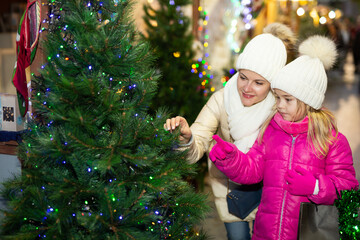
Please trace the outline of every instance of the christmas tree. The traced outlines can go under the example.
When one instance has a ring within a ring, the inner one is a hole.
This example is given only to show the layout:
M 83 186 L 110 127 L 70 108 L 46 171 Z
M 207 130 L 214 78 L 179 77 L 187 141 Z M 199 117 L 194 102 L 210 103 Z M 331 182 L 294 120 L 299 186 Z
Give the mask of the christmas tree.
M 184 116 L 190 124 L 194 121 L 200 111 L 206 102 L 208 96 L 210 75 L 205 73 L 202 59 L 194 59 L 195 53 L 192 47 L 194 42 L 194 38 L 189 28 L 191 23 L 190 18 L 184 15 L 182 8 L 193 2 L 189 0 L 158 0 L 158 7 L 154 7 L 150 4 L 144 5 L 145 16 L 144 19 L 147 26 L 146 34 L 146 38 L 151 44 L 158 56 L 157 67 L 161 72 L 162 76 L 159 81 L 159 89 L 152 106 L 155 109 L 162 106 L 168 107 L 173 114 Z
M 139 39 L 129 15 L 132 5 L 127 1 L 101 0 L 66 0 L 62 1 L 50 0 L 48 33 L 43 43 L 47 59 L 38 76 L 33 76 L 32 98 L 33 118 L 29 121 L 28 128 L 19 147 L 19 158 L 23 160 L 22 174 L 4 184 L 2 194 L 8 201 L 8 208 L 4 212 L 0 239 L 40 239 L 44 238 L 71 239 L 199 239 L 205 237 L 197 229 L 197 225 L 208 210 L 205 195 L 197 194 L 184 179 L 195 172 L 194 168 L 186 163 L 185 153 L 173 150 L 177 138 L 162 129 L 167 116 L 164 111 L 158 111 L 154 117 L 147 113 L 150 102 L 155 93 L 158 76 L 152 66 L 154 61 L 149 45 Z

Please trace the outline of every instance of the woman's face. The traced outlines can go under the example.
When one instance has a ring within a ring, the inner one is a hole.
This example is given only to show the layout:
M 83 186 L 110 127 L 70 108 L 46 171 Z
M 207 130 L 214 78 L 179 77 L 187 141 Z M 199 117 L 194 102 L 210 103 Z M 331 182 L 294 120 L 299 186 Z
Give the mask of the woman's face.
M 244 106 L 248 107 L 260 102 L 265 99 L 270 90 L 270 82 L 268 82 L 265 78 L 258 74 L 252 71 L 243 69 L 239 69 L 239 75 L 237 81 L 237 86 L 241 101 Z

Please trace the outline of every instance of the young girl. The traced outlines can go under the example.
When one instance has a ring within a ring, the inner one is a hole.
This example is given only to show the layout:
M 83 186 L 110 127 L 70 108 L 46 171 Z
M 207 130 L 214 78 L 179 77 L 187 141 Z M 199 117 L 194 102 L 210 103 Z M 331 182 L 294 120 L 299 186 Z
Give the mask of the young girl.
M 210 157 L 219 170 L 235 182 L 243 184 L 252 184 L 263 181 L 263 193 L 256 217 L 253 239 L 270 240 L 278 239 L 285 240 L 297 239 L 297 235 L 300 203 L 312 201 L 317 204 L 333 204 L 337 196 L 336 191 L 354 189 L 358 188 L 358 182 L 355 175 L 351 150 L 345 136 L 338 132 L 333 115 L 328 111 L 321 108 L 327 85 L 327 79 L 325 68 L 330 68 L 334 63 L 336 56 L 336 48 L 334 43 L 327 38 L 319 36 L 313 36 L 302 43 L 299 48 L 301 56 L 281 69 L 272 82 L 271 86 L 276 96 L 276 109 L 270 119 L 265 122 L 260 132 L 258 139 L 247 154 L 243 153 L 231 143 L 226 142 L 217 136 L 212 137 L 218 142 L 210 152 Z
M 280 23 L 273 23 L 265 28 L 263 33 L 250 40 L 238 58 L 236 65 L 237 73 L 227 82 L 226 86 L 213 94 L 201 111 L 194 123 L 190 127 L 185 118 L 178 116 L 167 120 L 164 126 L 165 130 L 173 131 L 179 127 L 181 135 L 179 139 L 182 144 L 179 150 L 188 150 L 187 159 L 189 163 L 195 163 L 210 151 L 215 142 L 212 138 L 213 134 L 218 134 L 224 139 L 234 143 L 241 151 L 246 152 L 251 148 L 258 135 L 260 127 L 270 114 L 275 103 L 275 99 L 271 91 L 270 83 L 278 71 L 286 64 L 287 56 L 287 48 L 290 53 L 296 40 L 290 28 Z M 209 159 L 208 163 L 210 183 L 212 188 L 219 217 L 225 224 L 228 240 L 247 240 L 251 239 L 249 223 L 254 221 L 256 209 L 245 218 L 241 219 L 229 213 L 225 195 L 238 186 L 229 181 L 227 177 L 216 168 Z

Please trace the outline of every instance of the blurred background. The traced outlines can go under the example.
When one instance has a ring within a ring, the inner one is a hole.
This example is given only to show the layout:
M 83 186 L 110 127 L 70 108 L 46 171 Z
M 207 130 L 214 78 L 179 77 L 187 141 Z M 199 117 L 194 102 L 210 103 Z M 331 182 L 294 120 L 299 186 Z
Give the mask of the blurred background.
M 360 180 L 360 88 L 359 84 L 360 42 L 360 0 L 243 0 L 134 0 L 133 17 L 138 30 L 153 46 L 158 59 L 155 64 L 162 76 L 159 82 L 158 94 L 154 99 L 150 111 L 154 111 L 159 107 L 167 107 L 173 116 L 183 115 L 192 123 L 203 106 L 214 91 L 221 89 L 235 72 L 233 68 L 235 60 L 250 39 L 260 33 L 265 26 L 273 22 L 280 22 L 289 26 L 301 40 L 313 34 L 322 34 L 330 37 L 336 42 L 339 54 L 336 66 L 328 72 L 329 81 L 325 104 L 336 116 L 339 129 L 348 139 L 353 152 L 354 161 L 358 180 Z M 34 75 L 46 60 L 41 47 L 41 40 L 46 34 L 47 16 L 48 0 L 2 0 L 0 4 L 0 96 L 16 96 L 17 90 L 13 84 L 14 65 L 19 57 L 16 48 L 17 31 L 23 22 L 20 21 L 25 11 L 33 12 L 35 15 L 28 14 L 28 22 L 36 26 L 35 30 L 29 32 L 29 41 L 35 41 L 34 35 L 39 34 L 39 46 L 31 52 L 35 56 L 30 66 L 30 72 Z M 0 181 L 22 169 L 16 155 L 16 142 L 0 136 Z M 214 209 L 205 221 L 204 226 L 209 235 L 215 239 L 225 239 L 225 230 Z M 211 198 L 211 193 L 207 184 L 207 165 L 204 157 L 199 163 L 199 173 L 197 178 L 192 180 L 197 190 L 208 192 Z M 41 11 L 30 11 L 34 2 Z M 0 108 L 1 121 L 4 121 L 4 110 Z M 4 131 L 0 126 L 0 135 Z M 10 130 L 16 132 L 18 128 Z M 171 9 L 167 6 L 176 6 Z

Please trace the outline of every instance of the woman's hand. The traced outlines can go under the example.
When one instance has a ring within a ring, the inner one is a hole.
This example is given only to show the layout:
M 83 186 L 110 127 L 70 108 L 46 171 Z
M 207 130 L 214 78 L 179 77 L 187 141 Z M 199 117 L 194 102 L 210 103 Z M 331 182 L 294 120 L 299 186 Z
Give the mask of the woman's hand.
M 190 141 L 192 134 L 191 130 L 186 119 L 180 116 L 175 117 L 170 119 L 167 119 L 165 124 L 164 125 L 165 130 L 172 132 L 178 127 L 180 127 L 180 135 L 179 139 L 180 143 L 185 144 L 186 144 Z

